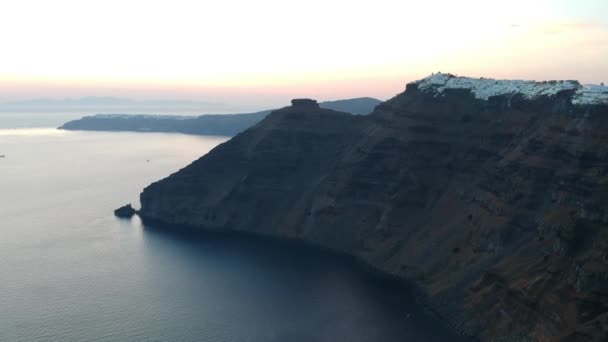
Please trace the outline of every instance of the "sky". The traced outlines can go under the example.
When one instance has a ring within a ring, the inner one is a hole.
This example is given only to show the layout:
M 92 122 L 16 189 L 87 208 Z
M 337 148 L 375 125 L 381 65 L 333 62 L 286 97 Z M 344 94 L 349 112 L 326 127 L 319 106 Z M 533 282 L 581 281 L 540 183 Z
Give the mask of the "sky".
M 85 96 L 120 96 L 138 100 L 171 99 L 238 103 L 255 109 L 286 103 L 291 97 L 311 97 L 321 100 L 366 96 L 387 99 L 404 90 L 406 83 L 439 71 L 466 76 L 541 80 L 576 79 L 584 83 L 608 82 L 608 1 L 604 0 L 435 0 L 417 1 L 401 0 L 348 1 L 228 0 L 216 1 L 194 0 L 20 0 L 0 2 L 0 102 L 40 98 L 71 98 Z

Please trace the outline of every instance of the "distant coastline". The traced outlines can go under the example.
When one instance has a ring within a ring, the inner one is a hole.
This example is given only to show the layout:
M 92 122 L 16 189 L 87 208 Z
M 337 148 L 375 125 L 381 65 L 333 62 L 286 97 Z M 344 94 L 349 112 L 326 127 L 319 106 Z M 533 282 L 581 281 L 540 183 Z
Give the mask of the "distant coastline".
M 219 136 L 233 136 L 256 124 L 266 117 L 273 110 L 265 110 L 257 112 L 238 114 L 211 114 L 196 116 L 184 116 L 137 114 L 99 114 L 85 117 L 65 123 L 58 129 L 73 130 L 106 131 L 160 132 L 164 132 Z M 357 115 L 363 115 L 371 113 L 377 104 L 381 104 L 380 100 L 364 97 L 366 98 L 358 98 L 324 102 L 320 103 L 321 108 L 337 110 Z

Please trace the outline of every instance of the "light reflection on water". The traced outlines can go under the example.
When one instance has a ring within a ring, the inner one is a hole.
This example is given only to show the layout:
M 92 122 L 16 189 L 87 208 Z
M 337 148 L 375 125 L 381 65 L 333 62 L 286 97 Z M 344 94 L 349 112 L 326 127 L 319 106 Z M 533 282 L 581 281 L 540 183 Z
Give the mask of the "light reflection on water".
M 283 341 L 451 341 L 434 323 L 417 314 L 405 321 L 404 313 L 417 312 L 400 289 L 365 276 L 345 261 L 310 249 L 242 238 L 222 239 L 178 234 L 143 226 L 139 220 L 118 220 L 111 214 L 115 208 L 129 202 L 138 207 L 138 195 L 145 186 L 178 170 L 226 139 L 175 134 L 137 133 L 64 132 L 52 129 L 0 130 L 0 154 L 7 154 L 0 161 L 0 312 L 0 341 L 248 341 L 252 342 Z
M 35 136 L 39 135 L 46 136 L 53 136 L 69 134 L 69 131 L 61 130 L 53 128 L 33 128 L 17 129 L 13 128 L 11 129 L 0 129 L 0 136 Z

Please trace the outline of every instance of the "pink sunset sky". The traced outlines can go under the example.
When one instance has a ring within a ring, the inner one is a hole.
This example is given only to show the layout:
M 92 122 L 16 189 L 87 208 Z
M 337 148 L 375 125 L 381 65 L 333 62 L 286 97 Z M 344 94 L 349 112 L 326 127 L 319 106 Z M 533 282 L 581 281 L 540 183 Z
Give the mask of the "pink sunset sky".
M 404 89 L 406 83 L 439 71 L 474 77 L 548 80 L 553 79 L 576 79 L 584 83 L 608 82 L 608 0 L 483 1 L 479 0 L 444 1 L 319 1 L 298 2 L 271 0 L 249 1 L 226 0 L 219 2 L 179 0 L 167 1 L 112 0 L 98 1 L 59 0 L 53 1 L 20 0 L 3 4 L 0 14 L 0 102 L 40 98 L 60 98 L 91 96 L 114 96 L 139 100 L 158 99 L 180 99 L 233 103 L 252 108 L 266 108 L 286 103 L 290 98 L 307 96 L 323 100 L 363 96 L 387 99 Z

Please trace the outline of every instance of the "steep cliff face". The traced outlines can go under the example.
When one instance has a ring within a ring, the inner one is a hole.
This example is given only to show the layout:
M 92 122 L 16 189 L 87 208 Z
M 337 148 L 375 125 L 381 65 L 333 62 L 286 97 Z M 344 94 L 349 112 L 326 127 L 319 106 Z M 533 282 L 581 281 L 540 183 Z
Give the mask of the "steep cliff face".
M 466 79 L 440 74 L 408 85 L 407 91 L 379 106 L 371 116 L 357 117 L 300 103 L 274 112 L 265 119 L 177 173 L 146 188 L 141 195 L 141 216 L 146 219 L 216 230 L 233 230 L 300 239 L 354 255 L 382 270 L 412 280 L 428 293 L 432 301 L 454 325 L 485 340 L 510 341 L 601 341 L 608 337 L 608 89 L 583 87 L 576 82 L 525 83 Z

